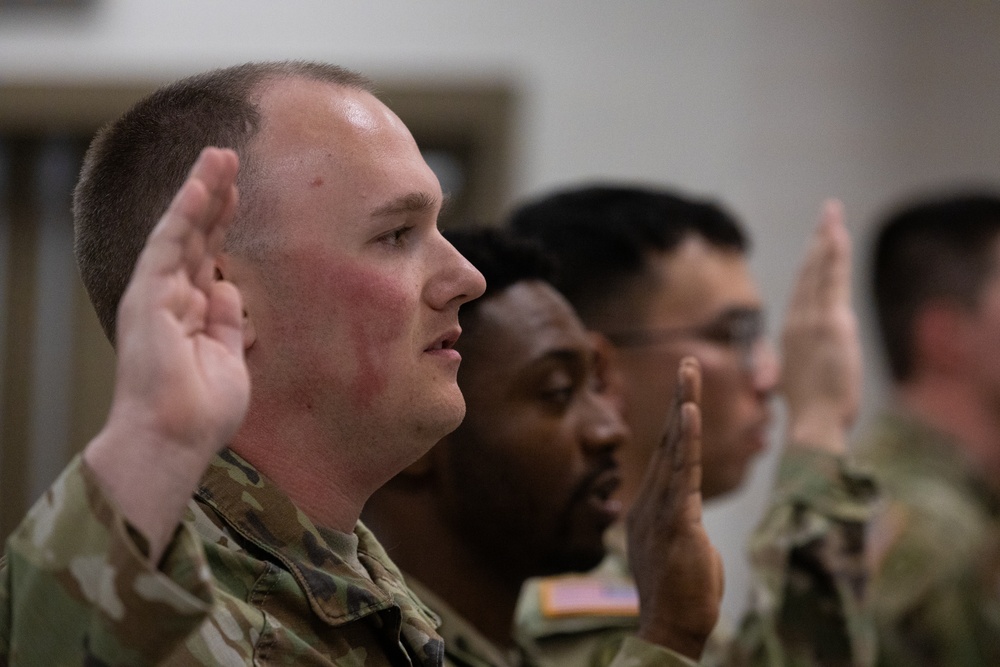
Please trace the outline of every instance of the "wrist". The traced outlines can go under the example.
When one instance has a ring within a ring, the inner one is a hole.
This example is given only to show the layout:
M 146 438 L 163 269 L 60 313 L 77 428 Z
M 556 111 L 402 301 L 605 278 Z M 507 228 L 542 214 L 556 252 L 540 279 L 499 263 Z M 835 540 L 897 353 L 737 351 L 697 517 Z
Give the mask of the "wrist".
M 641 627 L 637 633 L 639 638 L 652 644 L 667 648 L 696 662 L 700 659 L 709 635 L 702 633 L 694 633 L 669 627 L 657 626 L 653 628 Z
M 151 561 L 156 563 L 173 536 L 189 500 L 209 463 L 201 453 L 147 429 L 128 427 L 110 420 L 103 430 L 88 444 L 83 453 L 83 459 L 106 495 L 120 510 L 126 521 L 145 538 L 149 546 L 148 553 Z
M 815 405 L 808 408 L 788 411 L 787 438 L 789 446 L 816 450 L 838 455 L 845 454 L 847 447 L 847 426 L 839 411 L 830 406 Z

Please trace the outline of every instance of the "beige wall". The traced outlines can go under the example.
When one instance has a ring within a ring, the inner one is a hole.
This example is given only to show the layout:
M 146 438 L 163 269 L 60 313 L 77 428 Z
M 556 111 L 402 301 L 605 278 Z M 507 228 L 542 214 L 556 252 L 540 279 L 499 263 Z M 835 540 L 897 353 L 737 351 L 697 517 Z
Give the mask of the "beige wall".
M 785 305 L 792 267 L 804 245 L 820 199 L 831 194 L 843 197 L 864 258 L 870 219 L 893 198 L 918 189 L 968 181 L 1000 183 L 1000 3 L 912 0 L 807 2 L 743 0 L 693 2 L 665 0 L 482 1 L 456 0 L 369 2 L 230 0 L 175 0 L 168 11 L 152 0 L 95 0 L 85 13 L 0 12 L 0 81 L 160 79 L 246 59 L 299 57 L 332 60 L 389 81 L 502 81 L 519 92 L 512 191 L 514 198 L 585 178 L 635 179 L 672 183 L 697 192 L 717 193 L 744 215 L 756 238 L 754 266 L 776 317 Z M 728 576 L 727 611 L 734 614 L 743 603 L 747 572 L 740 552 L 747 532 L 749 509 L 762 506 L 775 459 L 772 451 L 742 494 L 708 512 L 709 529 L 724 551 Z M 877 351 L 869 345 L 866 416 L 883 400 L 884 384 Z M 866 301 L 861 304 L 867 343 L 871 333 Z M 861 272 L 856 293 L 864 296 Z

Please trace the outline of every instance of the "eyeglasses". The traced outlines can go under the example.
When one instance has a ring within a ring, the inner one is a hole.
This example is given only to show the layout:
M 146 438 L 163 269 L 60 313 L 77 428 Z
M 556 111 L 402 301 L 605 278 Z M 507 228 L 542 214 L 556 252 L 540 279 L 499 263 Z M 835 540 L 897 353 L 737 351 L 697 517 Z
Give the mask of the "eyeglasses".
M 687 338 L 706 341 L 730 347 L 738 353 L 740 365 L 743 370 L 749 372 L 754 370 L 758 361 L 759 344 L 765 334 L 765 316 L 760 310 L 747 308 L 735 308 L 726 311 L 714 320 L 706 324 L 688 327 L 664 328 L 605 333 L 606 337 L 615 345 L 622 348 L 641 347 Z

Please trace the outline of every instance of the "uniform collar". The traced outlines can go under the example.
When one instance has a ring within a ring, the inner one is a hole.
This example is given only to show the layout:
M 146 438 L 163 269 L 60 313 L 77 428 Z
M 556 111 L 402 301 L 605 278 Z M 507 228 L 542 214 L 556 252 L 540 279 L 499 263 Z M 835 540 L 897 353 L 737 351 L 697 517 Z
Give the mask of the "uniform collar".
M 372 579 L 365 579 L 351 567 L 342 555 L 334 551 L 311 520 L 272 482 L 239 455 L 227 449 L 216 456 L 202 480 L 197 497 L 216 511 L 232 529 L 284 565 L 304 592 L 314 613 L 330 625 L 341 625 L 396 605 L 404 615 L 412 613 L 433 632 L 439 620 L 410 595 L 402 576 L 371 532 L 359 522 L 353 531 L 358 537 L 358 558 Z
M 438 630 L 444 640 L 448 659 L 453 664 L 471 667 L 510 667 L 520 662 L 516 649 L 509 654 L 497 646 L 436 594 L 411 576 L 407 575 L 406 580 L 413 591 L 423 602 L 431 607 L 441 620 Z

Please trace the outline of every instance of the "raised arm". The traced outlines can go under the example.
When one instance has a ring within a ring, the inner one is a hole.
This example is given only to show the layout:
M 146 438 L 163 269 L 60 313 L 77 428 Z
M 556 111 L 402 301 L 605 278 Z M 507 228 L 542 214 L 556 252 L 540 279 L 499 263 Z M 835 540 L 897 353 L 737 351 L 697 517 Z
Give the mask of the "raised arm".
M 843 219 L 843 209 L 839 201 L 829 199 L 823 206 L 820 221 L 800 272 L 785 319 L 782 338 L 784 363 L 780 387 L 788 406 L 788 441 L 792 447 L 805 447 L 841 454 L 845 453 L 848 433 L 859 408 L 861 380 L 861 357 L 856 317 L 851 305 L 851 244 Z
M 121 508 L 129 523 L 149 541 L 149 557 L 156 563 L 177 526 L 188 501 L 213 455 L 224 446 L 240 424 L 249 401 L 249 379 L 243 356 L 240 295 L 233 285 L 215 278 L 215 261 L 236 208 L 238 157 L 230 150 L 206 148 L 147 241 L 119 308 L 116 383 L 111 409 L 105 427 L 87 446 L 82 456 L 104 489 Z
M 628 519 L 629 561 L 640 596 L 640 638 L 671 649 L 695 660 L 699 659 L 707 638 L 717 622 L 723 589 L 723 570 L 720 556 L 710 541 L 702 524 L 701 461 L 700 367 L 694 358 L 684 358 L 678 370 L 678 388 L 662 442 L 654 454 Z
M 788 407 L 786 448 L 778 470 L 774 492 L 764 517 L 749 540 L 754 572 L 753 591 L 727 664 L 754 665 L 868 665 L 872 657 L 872 626 L 864 604 L 868 579 L 863 557 L 865 524 L 874 506 L 875 486 L 869 476 L 851 468 L 845 456 L 850 429 L 856 416 L 860 398 L 860 347 L 850 295 L 851 260 L 850 245 L 839 201 L 824 202 L 818 227 L 803 262 L 786 316 L 783 333 L 784 363 L 781 386 Z

